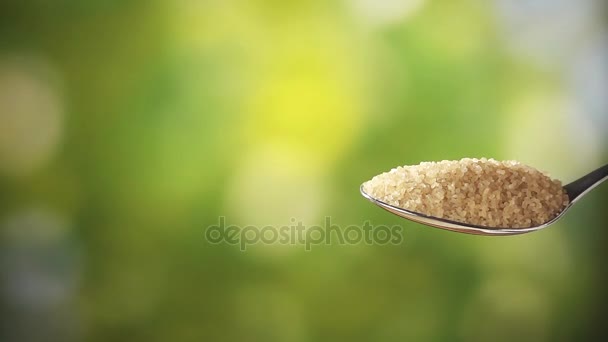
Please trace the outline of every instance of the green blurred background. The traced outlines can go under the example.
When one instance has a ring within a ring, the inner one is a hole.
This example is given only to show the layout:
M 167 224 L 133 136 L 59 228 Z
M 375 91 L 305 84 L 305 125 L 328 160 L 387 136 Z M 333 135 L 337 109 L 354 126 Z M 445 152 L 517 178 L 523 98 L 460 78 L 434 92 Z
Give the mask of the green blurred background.
M 358 193 L 360 183 L 395 166 L 433 160 L 484 157 L 520 160 L 567 182 L 608 162 L 608 29 L 605 3 L 600 0 L 569 1 L 449 0 L 300 0 L 12 1 L 0 3 L 0 341 L 579 341 L 605 336 L 605 325 L 608 185 L 593 191 L 553 228 L 517 237 L 487 238 L 440 231 L 398 219 L 365 201 Z M 320 244 L 307 253 L 302 246 L 258 245 L 242 253 L 237 246 L 209 244 L 204 231 L 222 216 L 232 225 L 321 224 L 327 215 L 339 226 L 364 223 L 403 226 L 403 242 L 398 246 Z

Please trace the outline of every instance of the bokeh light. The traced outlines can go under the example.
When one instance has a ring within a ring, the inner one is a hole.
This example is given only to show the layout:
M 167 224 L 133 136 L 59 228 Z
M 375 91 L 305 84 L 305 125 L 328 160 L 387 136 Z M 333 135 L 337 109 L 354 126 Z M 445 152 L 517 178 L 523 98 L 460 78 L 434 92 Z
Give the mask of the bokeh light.
M 608 161 L 608 63 L 606 4 L 601 1 L 351 0 L 59 1 L 0 2 L 0 316 L 0 341 L 214 341 L 508 341 L 603 340 L 607 245 L 607 185 L 592 191 L 552 228 L 523 236 L 488 238 L 439 231 L 400 219 L 368 203 L 359 194 L 360 183 L 395 166 L 433 160 L 479 157 L 520 160 L 568 183 Z M 256 243 L 243 250 L 238 244 L 216 243 L 206 237 L 207 228 L 221 224 L 276 228 L 303 223 L 305 235 L 315 225 L 325 232 L 327 219 L 341 233 L 350 225 L 399 226 L 403 239 L 397 244 L 342 243 L 335 239 L 306 248 L 306 243 Z
M 17 55 L 0 57 L 0 168 L 2 172 L 15 175 L 32 172 L 45 164 L 53 155 L 60 141 L 63 129 L 63 106 L 58 87 L 55 71 L 45 61 L 35 57 Z

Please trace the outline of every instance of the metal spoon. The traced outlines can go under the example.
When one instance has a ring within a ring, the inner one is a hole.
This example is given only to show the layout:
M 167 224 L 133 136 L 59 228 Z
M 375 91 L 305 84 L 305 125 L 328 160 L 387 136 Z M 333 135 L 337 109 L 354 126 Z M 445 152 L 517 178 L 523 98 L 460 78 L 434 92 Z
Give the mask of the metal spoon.
M 388 204 L 373 198 L 364 191 L 362 183 L 360 190 L 362 195 L 373 203 L 390 212 L 400 217 L 437 228 L 463 233 L 481 235 L 501 236 L 523 234 L 539 230 L 547 227 L 559 220 L 572 206 L 576 202 L 590 191 L 608 178 L 608 165 L 604 165 L 579 179 L 566 185 L 563 187 L 569 198 L 569 204 L 553 219 L 541 225 L 527 228 L 513 228 L 487 227 L 475 225 L 434 217 L 411 211 Z

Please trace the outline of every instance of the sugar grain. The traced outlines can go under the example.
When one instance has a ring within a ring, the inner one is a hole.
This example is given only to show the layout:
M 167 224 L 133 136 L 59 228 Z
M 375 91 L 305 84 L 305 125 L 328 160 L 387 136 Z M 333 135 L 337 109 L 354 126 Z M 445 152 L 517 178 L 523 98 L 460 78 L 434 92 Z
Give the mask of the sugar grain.
M 364 184 L 364 191 L 372 197 L 391 205 L 430 216 L 487 227 L 508 228 L 524 228 L 540 225 L 549 221 L 558 215 L 568 205 L 568 198 L 559 180 L 551 179 L 547 174 L 515 161 L 499 161 L 484 158 L 478 159 L 466 158 L 457 161 L 423 162 L 418 165 L 398 167 L 374 177 Z

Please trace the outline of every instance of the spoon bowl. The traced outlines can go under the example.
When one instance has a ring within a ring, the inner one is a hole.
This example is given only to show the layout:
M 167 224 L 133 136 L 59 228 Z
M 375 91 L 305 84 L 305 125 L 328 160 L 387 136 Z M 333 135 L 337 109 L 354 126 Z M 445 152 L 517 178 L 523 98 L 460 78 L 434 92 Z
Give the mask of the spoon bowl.
M 478 235 L 495 236 L 503 236 L 523 234 L 543 229 L 551 225 L 560 219 L 572 206 L 576 202 L 590 191 L 608 178 L 608 165 L 605 165 L 573 182 L 568 184 L 563 187 L 569 199 L 568 205 L 555 217 L 549 221 L 540 225 L 526 228 L 517 228 L 487 227 L 449 220 L 430 216 L 394 206 L 379 200 L 372 197 L 364 191 L 364 183 L 360 187 L 360 191 L 363 196 L 370 201 L 385 210 L 400 217 L 429 226 L 441 229 L 462 233 Z

